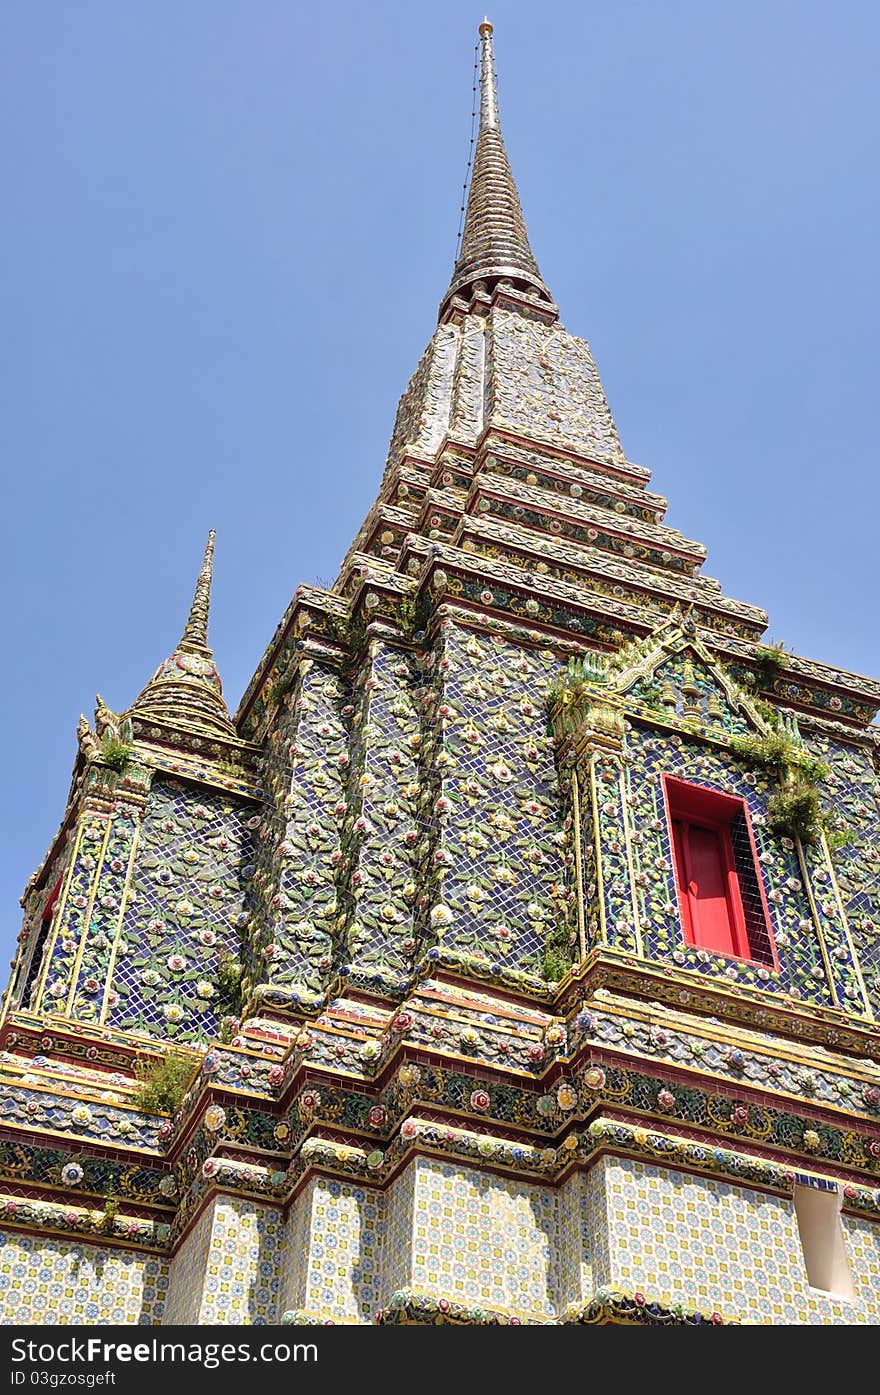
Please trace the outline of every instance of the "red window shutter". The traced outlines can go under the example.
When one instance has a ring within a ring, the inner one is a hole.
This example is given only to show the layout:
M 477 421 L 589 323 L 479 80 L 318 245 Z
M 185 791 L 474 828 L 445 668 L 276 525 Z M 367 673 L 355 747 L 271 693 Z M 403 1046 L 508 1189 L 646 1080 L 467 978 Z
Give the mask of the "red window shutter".
M 770 964 L 777 963 L 744 800 L 666 776 L 662 777 L 668 810 L 675 875 L 685 941 L 712 953 Z M 734 851 L 733 830 L 740 840 L 738 853 Z M 743 829 L 748 840 L 743 850 Z
M 677 883 L 686 941 L 712 952 L 730 956 L 750 957 L 739 884 L 728 827 L 680 817 L 673 820 L 673 842 Z
M 689 879 L 688 889 L 696 942 L 710 951 L 728 955 L 738 953 L 721 831 L 690 823 L 686 826 Z
M 687 860 L 687 833 L 688 825 L 680 820 L 673 820 L 673 844 L 677 886 L 686 939 L 688 943 L 696 943 L 688 881 Z
M 57 878 L 57 880 L 48 898 L 42 913 L 41 921 L 46 921 L 50 920 L 62 885 L 63 875 Z

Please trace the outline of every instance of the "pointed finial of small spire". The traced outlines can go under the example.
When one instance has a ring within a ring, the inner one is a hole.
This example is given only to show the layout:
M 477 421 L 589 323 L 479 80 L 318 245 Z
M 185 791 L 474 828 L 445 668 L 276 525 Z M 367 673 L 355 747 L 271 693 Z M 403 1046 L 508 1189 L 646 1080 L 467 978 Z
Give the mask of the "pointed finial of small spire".
M 208 627 L 213 569 L 213 560 L 215 537 L 215 529 L 209 532 L 202 565 L 196 584 L 193 599 L 181 642 L 208 648 Z
M 497 88 L 494 63 L 493 40 L 494 26 L 485 16 L 479 27 L 479 33 L 482 43 L 480 90 L 481 94 L 480 113 L 480 129 L 497 129 L 499 125 L 497 97 Z

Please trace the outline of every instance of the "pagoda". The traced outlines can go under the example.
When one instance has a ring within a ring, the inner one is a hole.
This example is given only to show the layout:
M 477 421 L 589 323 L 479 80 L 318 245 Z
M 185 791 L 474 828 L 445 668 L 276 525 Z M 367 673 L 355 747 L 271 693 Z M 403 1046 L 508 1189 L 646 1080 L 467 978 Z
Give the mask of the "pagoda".
M 213 533 L 180 641 L 126 712 L 83 717 L 63 823 L 23 896 L 24 920 L 0 1027 L 0 1287 L 9 1321 L 145 1324 L 872 1324 L 880 1320 L 880 873 L 875 758 L 880 684 L 766 643 L 767 616 L 702 573 L 706 550 L 665 523 L 666 501 L 624 453 L 588 343 L 565 330 L 530 245 L 499 122 L 491 23 L 482 22 L 479 128 L 460 249 L 432 338 L 400 402 L 379 492 L 330 589 L 299 586 L 232 717 L 208 640 Z

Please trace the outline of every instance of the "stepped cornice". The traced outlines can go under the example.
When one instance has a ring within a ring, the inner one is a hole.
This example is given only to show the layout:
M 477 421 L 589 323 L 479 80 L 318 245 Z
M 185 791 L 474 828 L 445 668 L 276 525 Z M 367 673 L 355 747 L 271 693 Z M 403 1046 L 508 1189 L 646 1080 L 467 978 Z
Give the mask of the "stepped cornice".
M 645 572 L 638 564 L 621 561 L 593 548 L 537 537 L 533 532 L 489 518 L 464 517 L 452 542 L 468 551 L 477 551 L 482 547 L 498 548 L 513 561 L 540 571 L 570 569 L 580 576 L 596 576 L 648 597 L 652 596 L 714 612 L 725 619 L 743 622 L 754 630 L 756 639 L 767 627 L 767 615 L 761 608 L 725 596 L 717 580 L 701 575 L 685 579 L 674 573 Z
M 682 567 L 697 571 L 706 557 L 706 548 L 666 525 L 652 525 L 606 509 L 594 508 L 580 500 L 562 501 L 548 491 L 502 476 L 484 472 L 475 478 L 468 504 L 468 512 L 490 512 L 498 505 L 508 506 L 516 520 L 517 510 L 521 510 L 523 524 L 550 533 L 581 525 L 589 533 L 601 528 L 607 537 L 620 540 L 620 547 L 640 545 L 647 555 L 643 560 L 659 567 L 672 564 L 674 557 L 680 558 Z M 600 535 L 591 541 L 601 546 Z

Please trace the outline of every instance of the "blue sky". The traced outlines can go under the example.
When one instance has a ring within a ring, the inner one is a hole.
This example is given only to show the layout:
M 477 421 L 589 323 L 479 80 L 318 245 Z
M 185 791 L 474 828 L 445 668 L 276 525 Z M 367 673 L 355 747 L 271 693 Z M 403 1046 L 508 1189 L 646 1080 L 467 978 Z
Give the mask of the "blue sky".
M 459 0 L 433 4 L 201 0 L 8 1 L 0 13 L 0 342 L 4 671 L 2 690 L 6 800 L 2 846 L 3 938 L 11 950 L 19 925 L 18 896 L 62 819 L 80 710 L 90 715 L 95 692 L 124 709 L 180 633 L 208 527 L 218 529 L 212 641 L 233 708 L 299 581 L 330 581 L 378 486 L 397 400 L 430 335 L 453 260 L 469 134 L 473 51 L 480 10 Z M 747 0 L 721 7 L 695 0 L 619 0 L 613 5 L 505 0 L 493 6 L 503 126 L 535 253 L 570 330 L 590 339 L 628 457 L 654 470 L 654 487 L 670 499 L 669 522 L 709 546 L 707 573 L 771 613 L 770 634 L 797 651 L 860 672 L 880 674 L 876 621 L 878 194 L 880 7 L 860 0 Z

